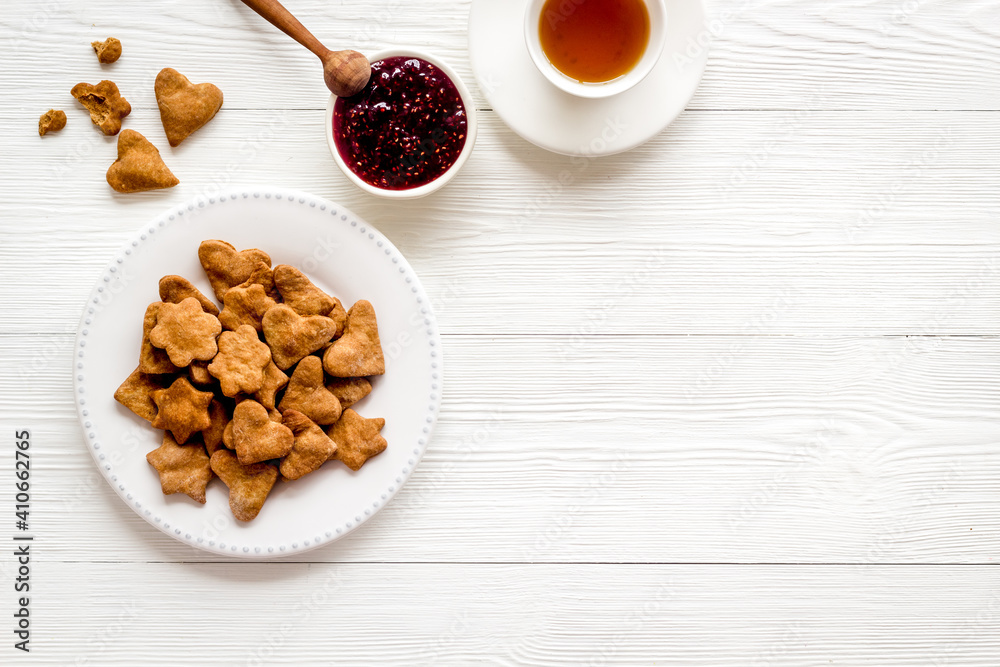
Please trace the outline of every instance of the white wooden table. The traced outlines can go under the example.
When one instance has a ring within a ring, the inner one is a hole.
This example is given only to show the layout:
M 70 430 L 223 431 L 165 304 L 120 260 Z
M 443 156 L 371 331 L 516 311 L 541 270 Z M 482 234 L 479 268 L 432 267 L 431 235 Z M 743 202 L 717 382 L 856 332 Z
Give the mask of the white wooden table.
M 0 15 L 2 64 L 0 316 L 0 569 L 0 665 L 460 665 L 983 666 L 1000 660 L 1000 456 L 1000 4 L 993 0 L 712 0 L 716 36 L 703 84 L 686 112 L 662 136 L 627 154 L 588 162 L 567 187 L 556 179 L 570 161 L 532 147 L 504 126 L 475 91 L 483 113 L 478 148 L 462 174 L 442 192 L 418 203 L 386 204 L 359 193 L 334 167 L 323 138 L 324 91 L 315 59 L 234 0 L 12 0 Z M 168 206 L 231 184 L 270 184 L 304 189 L 352 208 L 390 237 L 415 266 L 432 297 L 444 335 L 447 377 L 441 422 L 422 464 L 396 500 L 359 532 L 327 548 L 266 564 L 226 560 L 191 549 L 150 528 L 112 494 L 85 451 L 71 400 L 69 349 L 85 296 L 112 253 L 136 227 Z M 469 0 L 287 1 L 322 40 L 369 50 L 406 43 L 437 51 L 475 88 L 465 46 Z M 125 124 L 153 138 L 183 183 L 173 190 L 121 197 L 104 183 L 116 141 L 98 134 L 68 94 L 73 83 L 115 79 L 135 109 Z M 33 432 L 32 653 L 13 650 L 13 431 Z M 165 65 L 223 88 L 226 102 L 216 120 L 176 150 L 165 147 L 153 96 L 152 77 Z M 123 59 L 102 70 L 88 44 L 113 34 L 124 42 Z M 38 139 L 36 116 L 50 107 L 65 108 L 71 121 L 62 133 Z

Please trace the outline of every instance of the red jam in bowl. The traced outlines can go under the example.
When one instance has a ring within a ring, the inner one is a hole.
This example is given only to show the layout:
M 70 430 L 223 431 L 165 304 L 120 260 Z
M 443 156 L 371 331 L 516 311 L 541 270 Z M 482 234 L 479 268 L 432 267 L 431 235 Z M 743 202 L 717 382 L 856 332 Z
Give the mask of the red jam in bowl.
M 336 99 L 333 115 L 333 134 L 338 152 L 350 169 L 365 182 L 380 189 L 405 190 L 428 184 L 442 175 L 456 162 L 466 142 L 468 123 L 465 107 L 457 87 L 442 70 L 425 60 L 413 57 L 391 57 L 371 63 L 372 75 L 367 87 L 355 96 Z

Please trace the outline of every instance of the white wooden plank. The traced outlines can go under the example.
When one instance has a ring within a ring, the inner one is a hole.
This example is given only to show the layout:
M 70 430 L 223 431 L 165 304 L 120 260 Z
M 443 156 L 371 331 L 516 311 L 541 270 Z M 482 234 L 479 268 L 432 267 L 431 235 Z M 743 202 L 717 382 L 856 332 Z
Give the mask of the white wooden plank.
M 121 197 L 106 187 L 103 174 L 115 148 L 79 122 L 51 141 L 26 133 L 12 138 L 6 149 L 25 165 L 7 177 L 6 216 L 0 262 L 22 280 L 0 284 L 0 295 L 23 316 L 0 321 L 0 331 L 64 332 L 75 324 L 81 304 L 106 259 L 139 224 L 174 204 L 231 183 L 266 183 L 304 188 L 354 209 L 392 238 L 415 265 L 435 301 L 444 331 L 459 333 L 730 333 L 993 334 L 1000 328 L 1000 296 L 996 281 L 1000 243 L 1000 167 L 993 158 L 1000 149 L 1000 113 L 816 113 L 796 120 L 784 112 L 686 114 L 670 132 L 628 155 L 581 164 L 521 145 L 488 113 L 477 152 L 462 175 L 439 195 L 405 205 L 387 204 L 357 192 L 334 168 L 321 134 L 318 112 L 223 112 L 189 145 L 165 153 L 184 183 L 173 191 Z M 159 136 L 158 118 L 148 113 L 134 124 L 152 137 Z M 81 142 L 83 156 L 64 163 L 65 151 Z M 559 184 L 564 170 L 574 179 L 567 187 Z
M 690 107 L 705 109 L 1000 109 L 1000 14 L 992 0 L 890 2 L 871 0 L 840 0 L 818 3 L 801 0 L 711 0 L 707 27 L 699 39 L 712 45 L 706 76 Z M 14 3 L 0 18 L 0 37 L 18 62 L 35 64 L 4 72 L 8 85 L 20 95 L 3 101 L 0 106 L 45 110 L 62 100 L 75 82 L 111 75 L 139 107 L 154 108 L 151 80 L 161 67 L 172 66 L 199 80 L 209 80 L 223 87 L 229 108 L 322 108 L 326 99 L 317 59 L 237 2 L 145 1 L 142 12 L 124 12 L 120 4 L 106 2 L 72 3 L 62 0 L 41 3 Z M 371 1 L 363 4 L 331 3 L 320 0 L 295 0 L 291 6 L 303 22 L 334 48 L 358 47 L 369 53 L 387 46 L 409 44 L 441 53 L 473 85 L 466 47 L 469 0 Z M 89 48 L 89 42 L 113 34 L 124 40 L 124 56 L 113 67 L 101 69 Z M 519 36 L 512 37 L 512 49 L 523 44 Z
M 773 337 L 588 337 L 569 350 L 563 337 L 447 336 L 444 342 L 447 375 L 441 423 L 424 460 L 400 495 L 362 531 L 306 558 L 327 561 L 707 562 L 994 563 L 1000 545 L 996 517 L 1000 511 L 1000 423 L 1000 340 L 947 338 L 808 339 Z M 0 378 L 0 420 L 10 428 L 32 427 L 37 450 L 35 519 L 47 554 L 58 559 L 213 560 L 149 527 L 120 502 L 96 472 L 81 440 L 70 397 L 68 337 L 0 337 L 0 363 L 11 372 Z M 1 480 L 11 463 L 0 458 Z
M 12 661 L 17 665 L 173 666 L 178 664 L 331 666 L 335 665 L 442 666 L 665 665 L 679 667 L 822 667 L 907 667 L 938 664 L 953 667 L 994 667 L 999 659 L 1000 569 L 981 567 L 879 567 L 868 570 L 819 566 L 700 566 L 361 564 L 355 565 L 226 563 L 214 564 L 54 563 L 39 550 L 34 570 L 32 654 Z

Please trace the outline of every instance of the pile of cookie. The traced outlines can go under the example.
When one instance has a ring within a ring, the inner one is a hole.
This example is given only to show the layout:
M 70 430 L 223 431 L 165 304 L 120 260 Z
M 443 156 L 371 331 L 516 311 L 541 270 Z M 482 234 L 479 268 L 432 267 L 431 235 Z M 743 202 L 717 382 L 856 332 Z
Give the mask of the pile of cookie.
M 165 164 L 157 148 L 139 132 L 128 129 L 122 131 L 122 121 L 133 109 L 113 81 L 103 80 L 96 84 L 80 83 L 71 88 L 70 94 L 88 110 L 93 124 L 108 136 L 119 135 L 116 161 L 107 169 L 106 180 L 117 192 L 128 193 L 173 187 L 180 182 Z M 209 122 L 217 114 L 223 103 L 222 90 L 210 83 L 193 84 L 186 76 L 171 68 L 164 68 L 156 75 L 154 91 L 167 140 L 171 147 L 176 147 L 188 136 Z M 111 37 L 103 42 L 93 42 L 92 46 L 101 64 L 115 63 L 122 54 L 121 41 Z M 66 126 L 67 118 L 63 110 L 51 109 L 40 116 L 38 126 L 39 136 L 61 130 Z
M 161 301 L 150 304 L 145 312 L 138 366 L 116 391 L 113 398 L 155 427 L 165 430 L 162 446 L 147 455 L 147 461 L 157 470 L 164 494 L 182 493 L 203 504 L 208 483 L 217 475 L 229 488 L 230 508 L 237 519 L 248 522 L 256 517 L 277 480 L 294 480 L 316 470 L 329 460 L 337 460 L 356 471 L 388 446 L 380 432 L 386 420 L 365 418 L 350 408 L 373 390 L 369 378 L 385 371 L 375 312 L 369 301 L 360 300 L 347 311 L 339 300 L 321 291 L 300 270 L 284 264 L 272 268 L 270 255 L 258 249 L 236 250 L 230 243 L 210 239 L 201 243 L 198 256 L 222 309 L 182 276 L 167 275 L 158 282 Z

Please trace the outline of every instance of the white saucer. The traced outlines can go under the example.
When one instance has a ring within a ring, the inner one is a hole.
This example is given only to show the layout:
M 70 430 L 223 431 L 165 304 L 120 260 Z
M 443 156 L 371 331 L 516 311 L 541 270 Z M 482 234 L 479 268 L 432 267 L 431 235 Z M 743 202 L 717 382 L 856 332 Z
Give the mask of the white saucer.
M 524 38 L 524 16 L 529 0 L 473 0 L 470 16 L 469 39 L 471 62 L 479 86 L 492 107 L 512 130 L 531 143 L 553 152 L 574 156 L 610 155 L 634 148 L 659 133 L 679 115 L 695 92 L 707 62 L 710 37 L 701 0 L 667 0 L 667 35 L 660 60 L 646 78 L 631 89 L 613 97 L 601 99 L 579 98 L 559 90 L 542 75 L 531 61 Z

